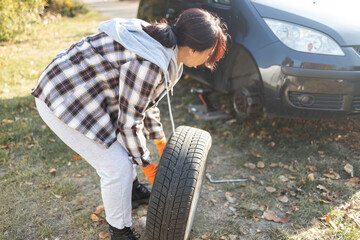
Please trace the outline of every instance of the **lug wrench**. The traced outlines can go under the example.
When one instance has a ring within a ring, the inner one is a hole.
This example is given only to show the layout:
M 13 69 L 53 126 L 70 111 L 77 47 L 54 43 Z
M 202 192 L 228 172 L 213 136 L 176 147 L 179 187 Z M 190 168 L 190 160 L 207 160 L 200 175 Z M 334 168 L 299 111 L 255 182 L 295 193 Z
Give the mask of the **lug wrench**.
M 206 177 L 208 178 L 211 183 L 217 183 L 232 182 L 244 182 L 248 180 L 246 179 L 226 179 L 216 180 L 212 179 L 212 175 L 211 177 L 210 173 L 206 173 Z

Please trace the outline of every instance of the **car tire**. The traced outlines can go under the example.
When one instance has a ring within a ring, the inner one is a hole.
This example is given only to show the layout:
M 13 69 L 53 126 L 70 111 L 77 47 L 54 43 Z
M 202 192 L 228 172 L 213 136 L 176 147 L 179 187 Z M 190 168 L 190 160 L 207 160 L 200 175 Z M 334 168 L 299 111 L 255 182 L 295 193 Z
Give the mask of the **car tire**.
M 146 224 L 146 239 L 153 240 L 183 240 L 189 238 L 196 210 L 201 188 L 205 173 L 205 168 L 208 152 L 211 146 L 211 137 L 209 133 L 203 130 L 185 126 L 181 126 L 176 129 L 176 134 L 171 136 L 165 148 L 159 163 L 149 203 Z

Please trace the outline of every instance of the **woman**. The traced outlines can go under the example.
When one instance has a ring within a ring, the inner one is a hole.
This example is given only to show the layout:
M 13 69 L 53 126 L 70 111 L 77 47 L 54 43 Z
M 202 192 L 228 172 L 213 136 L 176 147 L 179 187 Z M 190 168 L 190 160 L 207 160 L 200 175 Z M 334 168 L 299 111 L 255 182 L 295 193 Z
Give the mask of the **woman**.
M 189 67 L 194 67 L 204 64 L 212 70 L 214 65 L 223 55 L 226 49 L 226 35 L 223 24 L 207 11 L 199 9 L 188 9 L 179 16 L 175 25 L 171 27 L 164 23 L 151 24 L 137 19 L 126 21 L 115 19 L 101 23 L 99 27 L 100 33 L 86 37 L 61 53 L 46 67 L 32 93 L 36 98 L 36 102 L 39 113 L 43 120 L 59 137 L 66 144 L 80 155 L 95 168 L 101 179 L 101 192 L 111 239 L 138 239 L 131 229 L 131 198 L 134 174 L 132 164 L 141 165 L 148 179 L 153 182 L 157 166 L 151 163 L 150 155 L 145 143 L 147 139 L 154 139 L 161 155 L 166 144 L 166 140 L 160 121 L 160 112 L 156 106 L 162 97 L 169 92 L 180 78 L 183 64 Z

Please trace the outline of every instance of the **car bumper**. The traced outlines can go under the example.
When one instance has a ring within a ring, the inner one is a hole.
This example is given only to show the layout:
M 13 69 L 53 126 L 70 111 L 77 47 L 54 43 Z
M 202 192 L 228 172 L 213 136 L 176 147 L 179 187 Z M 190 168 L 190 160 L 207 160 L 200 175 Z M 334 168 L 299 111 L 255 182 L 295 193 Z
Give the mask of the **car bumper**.
M 288 117 L 313 118 L 340 118 L 356 116 L 360 116 L 360 56 L 349 48 L 345 49 L 346 55 L 342 57 L 301 53 L 288 49 L 280 43 L 275 43 L 259 51 L 258 51 L 255 58 L 258 64 L 264 88 L 264 112 L 269 115 Z M 262 56 L 274 56 L 270 59 Z

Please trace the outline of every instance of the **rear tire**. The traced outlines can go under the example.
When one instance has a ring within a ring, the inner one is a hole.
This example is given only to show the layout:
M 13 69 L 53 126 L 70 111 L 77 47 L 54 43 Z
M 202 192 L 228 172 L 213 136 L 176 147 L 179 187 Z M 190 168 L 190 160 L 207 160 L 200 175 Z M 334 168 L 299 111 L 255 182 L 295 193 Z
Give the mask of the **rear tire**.
M 185 126 L 181 126 L 176 129 L 176 135 L 171 136 L 160 160 L 153 186 L 148 208 L 146 227 L 146 239 L 153 240 L 183 240 L 189 238 L 191 229 L 193 222 L 200 193 L 201 186 L 204 178 L 206 161 L 208 152 L 211 146 L 211 137 L 209 133 L 203 130 L 198 129 Z

